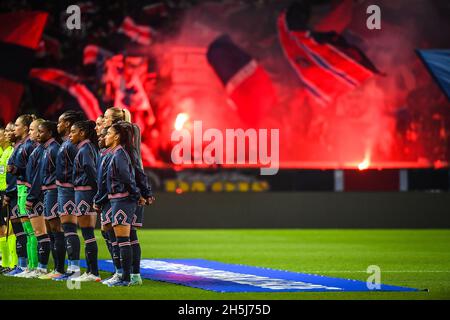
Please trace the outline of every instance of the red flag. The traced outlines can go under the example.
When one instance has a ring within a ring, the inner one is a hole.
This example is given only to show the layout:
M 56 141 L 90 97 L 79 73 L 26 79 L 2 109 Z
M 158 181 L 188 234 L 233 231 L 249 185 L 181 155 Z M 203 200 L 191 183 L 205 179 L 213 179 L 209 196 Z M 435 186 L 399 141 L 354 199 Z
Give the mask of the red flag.
M 207 57 L 209 63 L 222 82 L 228 95 L 233 103 L 237 113 L 249 126 L 258 125 L 259 121 L 274 104 L 276 99 L 276 94 L 272 82 L 267 73 L 261 65 L 247 53 L 235 44 L 233 42 L 230 37 L 226 35 L 222 35 L 217 38 L 208 46 Z
M 107 50 L 95 45 L 88 45 L 84 48 L 83 55 L 83 64 L 85 65 L 90 64 L 94 64 L 103 62 L 107 59 L 114 55 L 113 54 L 113 53 Z
M 99 8 L 90 1 L 86 1 L 88 2 L 80 2 L 76 4 L 80 7 L 80 10 L 82 14 L 84 13 L 93 14 L 97 12 Z
M 142 11 L 147 15 L 152 16 L 156 15 L 163 16 L 167 16 L 168 14 L 168 10 L 166 4 L 163 3 L 163 2 L 160 2 L 148 5 L 147 5 L 142 8 Z
M 120 28 L 119 27 L 119 32 L 123 33 L 133 41 L 143 45 L 149 45 L 151 44 L 154 32 L 152 28 L 148 26 L 140 25 L 136 24 L 131 17 L 127 16 L 124 20 Z
M 41 81 L 54 85 L 68 92 L 78 100 L 79 104 L 89 119 L 94 120 L 102 113 L 97 100 L 95 96 L 90 92 L 88 88 L 81 83 L 77 77 L 61 70 L 48 68 L 50 69 L 32 69 L 30 73 L 30 77 L 38 79 Z
M 106 84 L 114 89 L 114 106 L 128 109 L 143 132 L 149 127 L 153 125 L 155 121 L 155 117 L 142 81 L 146 77 L 148 66 L 148 60 L 142 57 L 125 57 L 122 55 L 116 55 L 106 61 L 106 73 L 104 77 Z
M 61 59 L 61 46 L 60 42 L 56 39 L 51 37 L 44 34 L 41 40 L 37 49 L 36 56 L 41 58 L 47 56 L 52 56 L 57 59 Z
M 122 55 L 115 55 L 107 60 L 105 64 L 106 72 L 103 77 L 106 85 L 108 97 L 114 100 L 114 106 L 130 110 L 132 120 L 139 128 L 143 137 L 149 137 L 151 128 L 154 124 L 156 120 L 146 92 L 144 89 L 143 80 L 148 74 L 148 62 L 146 58 L 142 57 L 125 57 Z M 144 166 L 149 166 L 154 164 L 155 159 L 148 141 L 150 140 L 144 138 L 141 145 L 141 152 Z
M 0 41 L 33 49 L 37 49 L 47 18 L 48 13 L 38 12 L 18 12 L 16 13 L 10 13 L 0 14 L 1 27 L 0 30 Z
M 288 60 L 308 91 L 318 101 L 323 104 L 328 104 L 341 95 L 348 92 L 375 74 L 370 68 L 363 65 L 363 59 L 359 60 L 348 55 L 333 45 L 324 41 L 319 42 L 309 30 L 301 30 L 297 31 L 289 29 L 286 19 L 286 14 L 282 13 L 278 19 L 278 33 L 280 42 L 285 55 Z
M 0 116 L 6 122 L 10 121 L 15 117 L 24 90 L 23 83 L 26 79 L 37 48 L 39 44 L 45 25 L 48 14 L 43 12 L 16 12 L 0 14 L 0 102 Z
M 317 32 L 328 32 L 333 31 L 338 33 L 342 33 L 347 27 L 350 23 L 352 19 L 353 0 L 343 0 L 337 3 L 329 14 L 322 19 L 316 24 L 314 26 L 314 30 Z

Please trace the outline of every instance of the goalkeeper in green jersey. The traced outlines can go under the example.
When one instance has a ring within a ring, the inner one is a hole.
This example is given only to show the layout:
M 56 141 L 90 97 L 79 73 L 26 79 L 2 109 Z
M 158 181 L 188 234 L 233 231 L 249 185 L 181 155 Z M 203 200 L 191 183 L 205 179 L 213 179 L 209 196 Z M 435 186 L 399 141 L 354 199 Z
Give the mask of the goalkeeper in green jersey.
M 7 208 L 3 206 L 3 198 L 6 188 L 6 168 L 8 160 L 13 152 L 12 142 L 9 137 L 13 134 L 14 126 L 11 122 L 4 128 L 0 128 L 0 206 L 0 250 L 2 257 L 2 262 L 0 268 L 0 273 L 6 273 L 11 271 L 17 264 L 18 260 L 16 252 L 16 238 L 14 234 L 10 223 L 7 217 Z M 7 227 L 7 220 L 9 224 Z
M 4 203 L 9 204 L 12 209 L 10 211 L 10 217 L 17 243 L 16 250 L 18 257 L 18 263 L 21 270 L 16 270 L 19 272 L 8 273 L 7 276 L 23 277 L 37 268 L 38 263 L 37 240 L 26 210 L 27 184 L 25 177 L 26 166 L 28 161 L 29 156 L 37 144 L 29 137 L 29 130 L 31 123 L 36 119 L 34 115 L 25 114 L 18 117 L 15 122 L 14 134 L 17 139 L 14 150 L 8 162 L 7 172 L 11 177 L 9 182 L 7 174 L 7 188 Z M 14 196 L 14 187 L 17 193 Z M 16 200 L 16 205 L 12 202 Z

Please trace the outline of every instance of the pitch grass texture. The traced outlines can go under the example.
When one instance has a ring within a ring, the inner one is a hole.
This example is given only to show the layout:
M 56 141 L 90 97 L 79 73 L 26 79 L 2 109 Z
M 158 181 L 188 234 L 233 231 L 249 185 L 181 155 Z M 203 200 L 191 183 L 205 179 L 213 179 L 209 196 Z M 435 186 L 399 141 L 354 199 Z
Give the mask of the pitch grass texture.
M 97 283 L 81 283 L 80 290 L 69 290 L 65 282 L 57 282 L 49 280 L 10 278 L 0 275 L 0 299 L 178 299 L 182 300 L 201 299 L 215 300 L 220 299 L 409 299 L 450 299 L 450 230 L 298 230 L 294 229 L 272 230 L 253 229 L 215 230 L 139 230 L 143 258 L 199 258 L 229 263 L 250 265 L 306 273 L 313 273 L 328 276 L 366 281 L 368 275 L 365 271 L 369 265 L 378 265 L 381 269 L 381 283 L 429 290 L 429 292 L 336 292 L 314 293 L 307 292 L 285 293 L 217 293 L 168 283 L 146 280 L 142 287 L 113 288 Z M 99 249 L 99 259 L 109 259 L 108 253 L 101 235 L 96 233 Z M 110 275 L 102 272 L 102 278 Z

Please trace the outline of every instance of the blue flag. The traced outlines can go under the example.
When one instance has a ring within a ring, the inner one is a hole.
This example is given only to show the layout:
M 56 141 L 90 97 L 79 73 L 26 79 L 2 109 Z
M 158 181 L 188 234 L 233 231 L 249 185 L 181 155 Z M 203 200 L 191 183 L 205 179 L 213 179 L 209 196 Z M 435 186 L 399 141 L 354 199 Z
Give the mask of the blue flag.
M 418 54 L 433 77 L 450 101 L 450 49 L 433 49 L 431 50 L 417 50 Z

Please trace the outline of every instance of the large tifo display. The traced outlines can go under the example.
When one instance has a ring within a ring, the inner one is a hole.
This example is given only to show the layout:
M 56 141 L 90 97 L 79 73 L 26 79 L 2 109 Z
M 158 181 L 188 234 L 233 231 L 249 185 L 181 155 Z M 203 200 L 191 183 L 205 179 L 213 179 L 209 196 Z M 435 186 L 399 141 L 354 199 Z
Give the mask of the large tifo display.
M 208 163 L 207 151 L 215 144 L 229 145 L 230 139 L 211 139 L 211 129 L 216 137 L 227 137 L 226 130 L 279 130 L 276 149 L 280 168 L 307 168 L 336 169 L 365 167 L 403 168 L 404 161 L 423 168 L 448 166 L 450 151 L 448 143 L 450 135 L 449 80 L 449 36 L 444 32 L 429 33 L 423 30 L 447 30 L 447 16 L 425 19 L 417 14 L 444 11 L 436 7 L 440 1 L 410 5 L 408 1 L 384 2 L 380 28 L 368 28 L 365 19 L 369 17 L 366 4 L 360 1 L 270 1 L 196 1 L 193 7 L 181 5 L 182 1 L 159 2 L 164 11 L 148 10 L 138 4 L 129 5 L 135 9 L 122 11 L 120 7 L 89 2 L 89 10 L 82 10 L 81 29 L 73 32 L 61 25 L 69 16 L 59 5 L 45 4 L 51 16 L 44 12 L 1 12 L 0 53 L 0 117 L 6 123 L 20 113 L 20 102 L 25 105 L 32 101 L 33 112 L 51 121 L 68 109 L 81 109 L 92 121 L 110 106 L 128 109 L 142 133 L 142 156 L 145 167 L 176 166 L 172 152 L 179 142 L 174 136 L 195 136 L 195 123 L 201 121 L 203 128 L 201 139 L 193 139 L 192 150 L 185 150 L 183 169 L 188 161 Z M 258 142 L 237 154 L 253 165 L 253 151 L 262 151 Z M 236 168 L 236 158 L 227 155 L 226 164 Z M 226 154 L 215 148 L 217 158 Z M 400 11 L 404 18 L 394 18 Z
M 217 292 L 332 292 L 355 291 L 419 291 L 418 289 L 381 284 L 345 279 L 327 277 L 319 275 L 307 274 L 250 266 L 230 264 L 200 259 L 162 259 L 154 260 L 144 258 L 141 262 L 141 276 L 147 279 L 172 283 Z M 98 267 L 105 271 L 114 272 L 114 266 L 111 260 L 101 260 Z

